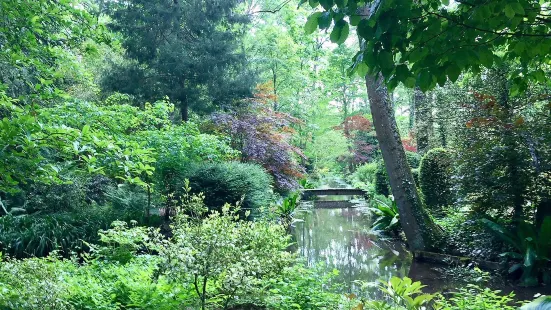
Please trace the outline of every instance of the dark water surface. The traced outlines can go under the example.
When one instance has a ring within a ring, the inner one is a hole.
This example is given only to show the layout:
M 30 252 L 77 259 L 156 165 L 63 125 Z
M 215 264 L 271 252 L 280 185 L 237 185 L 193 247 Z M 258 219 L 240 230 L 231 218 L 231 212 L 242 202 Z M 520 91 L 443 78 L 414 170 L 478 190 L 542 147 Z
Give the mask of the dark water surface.
M 339 272 L 333 282 L 339 285 L 335 290 L 344 293 L 352 293 L 371 298 L 381 298 L 380 294 L 375 286 L 379 279 L 389 280 L 392 276 L 402 277 L 407 276 L 428 286 L 426 292 L 448 291 L 456 289 L 466 284 L 460 276 L 445 272 L 447 267 L 436 264 L 417 262 L 412 259 L 412 255 L 408 252 L 403 243 L 395 241 L 383 240 L 368 232 L 372 220 L 367 208 L 360 203 L 359 207 L 354 208 L 314 209 L 311 202 L 304 202 L 301 209 L 295 217 L 299 220 L 293 225 L 293 234 L 296 238 L 297 250 L 306 260 L 309 266 L 323 265 L 321 272 L 331 273 L 335 268 Z M 549 287 L 525 288 L 515 287 L 504 280 L 494 280 L 488 284 L 493 288 L 509 292 L 514 290 L 518 299 L 531 299 L 537 293 L 550 295 L 551 291 Z M 358 281 L 375 284 L 361 290 Z

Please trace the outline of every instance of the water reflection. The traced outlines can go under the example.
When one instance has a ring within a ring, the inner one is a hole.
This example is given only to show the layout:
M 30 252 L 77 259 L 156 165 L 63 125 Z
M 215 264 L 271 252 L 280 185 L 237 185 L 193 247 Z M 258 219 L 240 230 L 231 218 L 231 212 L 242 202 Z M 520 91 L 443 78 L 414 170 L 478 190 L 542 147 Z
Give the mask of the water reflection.
M 300 221 L 294 224 L 293 233 L 296 240 L 295 250 L 305 258 L 309 266 L 314 266 L 320 263 L 324 263 L 325 272 L 330 273 L 336 268 L 340 274 L 334 279 L 333 283 L 338 284 L 333 290 L 340 293 L 352 293 L 372 299 L 379 299 L 384 298 L 375 286 L 378 279 L 387 280 L 393 276 L 402 277 L 407 276 L 426 285 L 426 293 L 453 291 L 460 287 L 466 286 L 465 279 L 458 278 L 451 273 L 445 272 L 446 266 L 422 262 L 413 261 L 411 254 L 407 251 L 402 243 L 389 241 L 379 240 L 367 232 L 372 220 L 365 207 L 351 208 L 321 209 L 314 209 L 311 202 L 302 202 L 303 210 L 298 212 L 296 216 Z M 500 290 L 506 294 L 512 291 L 516 293 L 518 300 L 531 300 L 535 294 L 551 295 L 551 287 L 539 287 L 523 288 L 515 286 L 501 278 L 496 278 L 483 286 Z M 373 286 L 360 290 L 359 286 L 356 281 L 371 282 Z
M 321 262 L 325 263 L 326 272 L 330 272 L 334 269 L 338 270 L 339 274 L 334 281 L 342 285 L 339 291 L 358 294 L 358 285 L 355 281 L 375 282 L 379 279 L 388 279 L 393 276 L 403 277 L 407 275 L 412 258 L 400 243 L 377 241 L 375 237 L 366 232 L 372 221 L 365 208 L 314 209 L 301 212 L 296 216 L 303 221 L 295 223 L 294 232 L 299 253 L 305 258 L 309 266 L 314 266 Z M 365 292 L 366 297 L 379 297 L 376 289 L 372 288 Z

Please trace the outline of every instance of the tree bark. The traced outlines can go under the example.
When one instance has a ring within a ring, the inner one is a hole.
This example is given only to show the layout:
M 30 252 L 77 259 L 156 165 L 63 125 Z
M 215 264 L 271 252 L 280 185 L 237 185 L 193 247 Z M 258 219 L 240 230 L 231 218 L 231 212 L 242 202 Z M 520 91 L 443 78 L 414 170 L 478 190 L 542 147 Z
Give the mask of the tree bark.
M 390 97 L 381 75 L 373 76 L 368 74 L 365 78 L 370 107 L 373 118 L 373 122 L 377 137 L 391 185 L 392 193 L 399 209 L 400 221 L 408 242 L 409 248 L 414 251 L 433 249 L 442 236 L 442 231 L 432 220 L 428 213 L 424 209 L 412 176 L 398 130 Z
M 182 121 L 187 122 L 188 122 L 189 118 L 189 107 L 187 101 L 183 101 L 180 106 L 181 112 Z

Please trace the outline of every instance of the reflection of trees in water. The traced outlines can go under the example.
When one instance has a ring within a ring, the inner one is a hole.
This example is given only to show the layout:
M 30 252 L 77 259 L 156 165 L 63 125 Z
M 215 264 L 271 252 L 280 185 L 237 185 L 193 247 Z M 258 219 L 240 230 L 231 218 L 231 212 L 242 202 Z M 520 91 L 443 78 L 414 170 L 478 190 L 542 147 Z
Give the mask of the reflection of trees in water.
M 308 265 L 312 266 L 324 261 L 326 265 L 326 271 L 339 270 L 339 274 L 333 282 L 342 284 L 341 291 L 358 293 L 358 288 L 354 281 L 374 282 L 380 279 L 387 279 L 393 276 L 406 276 L 411 262 L 411 257 L 402 247 L 391 243 L 378 244 L 365 232 L 365 228 L 369 227 L 369 220 L 357 209 L 318 209 L 310 213 L 304 213 L 302 218 L 304 222 L 296 224 L 295 232 L 300 255 L 307 258 Z M 365 293 L 370 296 L 377 297 L 374 288 Z

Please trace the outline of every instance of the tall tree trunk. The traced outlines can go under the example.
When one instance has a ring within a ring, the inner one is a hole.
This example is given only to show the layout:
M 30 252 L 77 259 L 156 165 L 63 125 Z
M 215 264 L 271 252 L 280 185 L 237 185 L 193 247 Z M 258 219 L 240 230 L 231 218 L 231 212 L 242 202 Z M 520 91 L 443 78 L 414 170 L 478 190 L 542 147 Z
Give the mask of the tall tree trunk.
M 392 193 L 399 209 L 400 221 L 411 250 L 426 250 L 434 248 L 437 242 L 442 236 L 442 230 L 436 225 L 423 207 L 422 203 L 417 191 L 399 134 L 390 97 L 381 75 L 373 76 L 368 74 L 365 78 L 370 107 L 373 118 L 373 122 L 377 137 L 391 185 Z
M 0 217 L 1 217 L 8 214 L 8 212 L 2 201 L 2 199 L 0 196 Z
M 417 142 L 417 149 L 420 154 L 424 154 L 428 151 L 429 147 L 429 138 L 432 131 L 433 124 L 432 121 L 432 111 L 427 97 L 417 86 L 414 91 L 415 113 L 416 117 L 415 126 L 415 130 Z
M 443 237 L 444 233 L 433 221 L 424 208 L 415 184 L 405 153 L 401 140 L 388 90 L 384 83 L 384 79 L 380 73 L 375 76 L 368 73 L 365 78 L 370 108 L 373 119 L 373 123 L 389 179 L 393 196 L 397 204 L 401 225 L 406 237 L 410 250 L 415 251 L 436 249 Z M 359 15 L 369 19 L 370 13 L 369 4 L 359 9 Z M 359 38 L 361 50 L 364 49 L 365 41 Z M 374 1 L 375 6 L 380 1 Z
M 415 126 L 415 120 L 416 114 L 415 116 L 416 107 L 415 96 L 415 92 L 413 92 L 411 97 L 410 98 L 409 117 L 409 128 L 410 132 L 414 130 Z
M 189 119 L 189 107 L 187 101 L 188 100 L 186 100 L 182 102 L 180 106 L 181 114 L 182 121 L 187 122 Z

